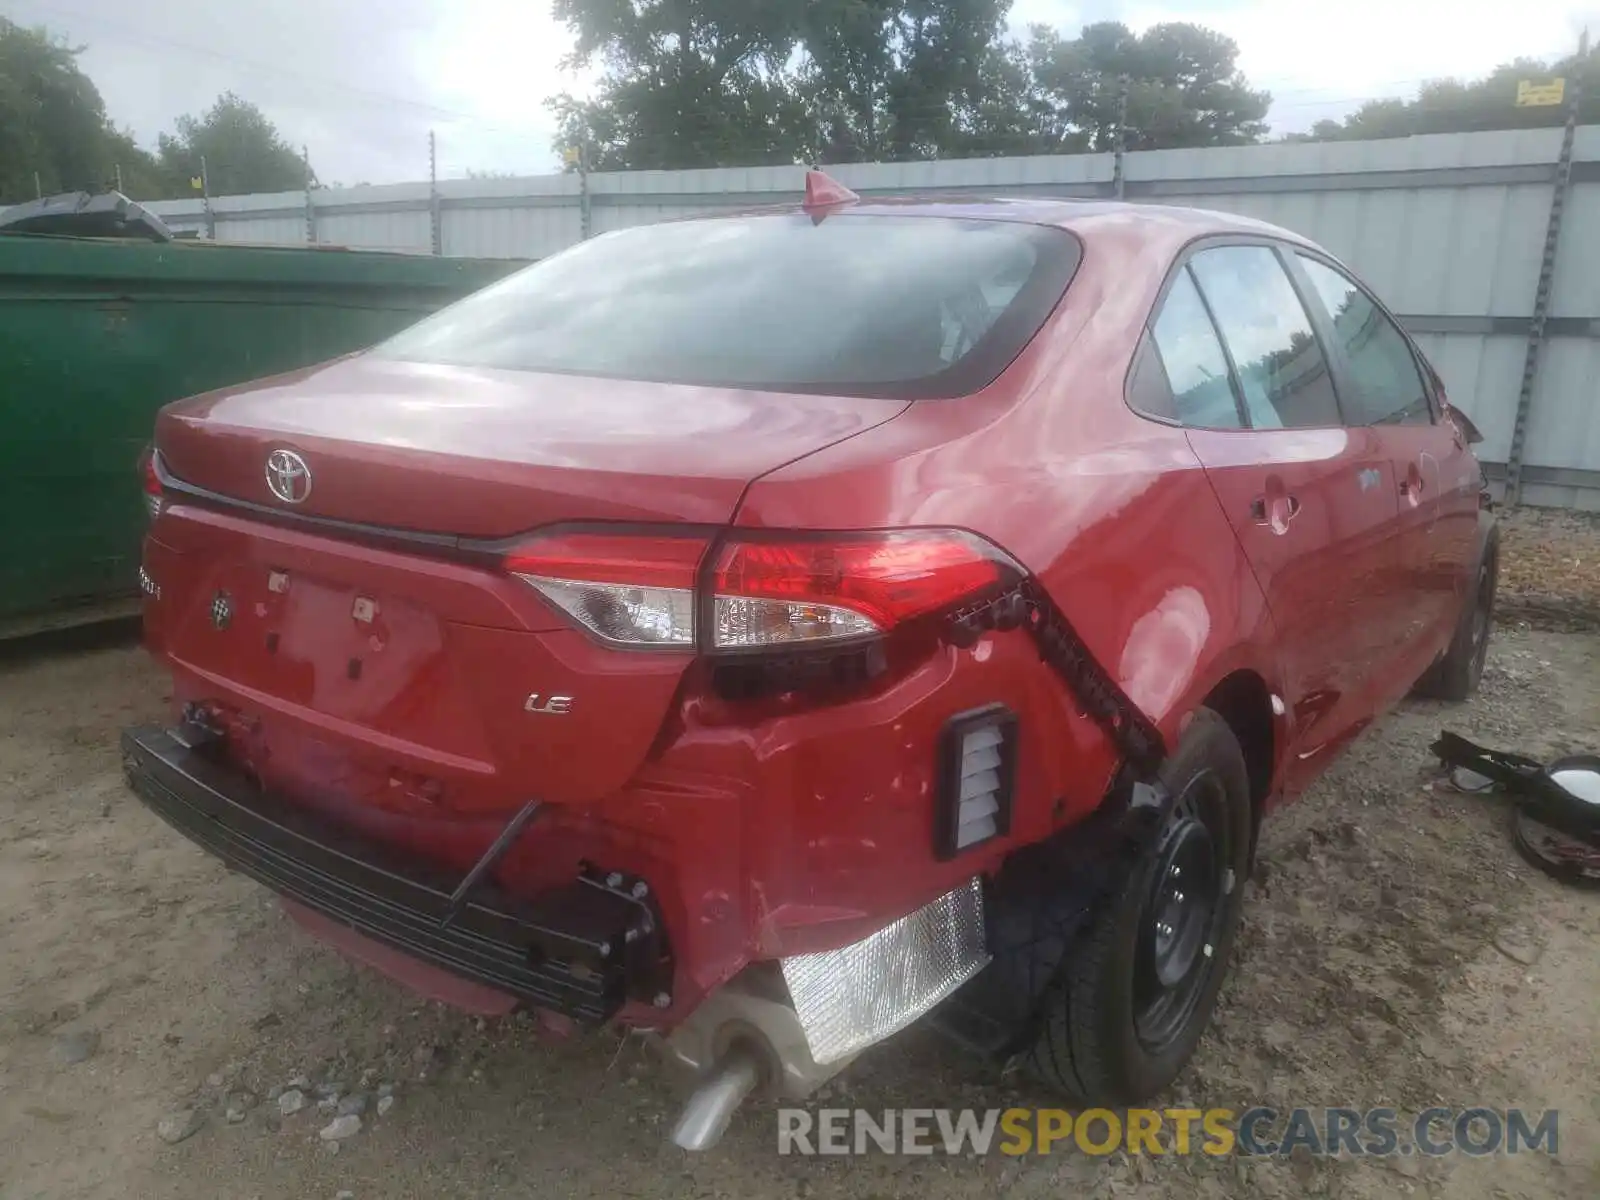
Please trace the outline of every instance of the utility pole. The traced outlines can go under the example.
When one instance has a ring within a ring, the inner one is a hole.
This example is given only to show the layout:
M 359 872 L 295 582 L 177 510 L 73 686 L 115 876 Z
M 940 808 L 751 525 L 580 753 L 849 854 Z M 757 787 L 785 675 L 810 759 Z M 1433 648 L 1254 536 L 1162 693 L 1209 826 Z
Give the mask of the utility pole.
M 570 145 L 564 148 L 562 156 L 565 165 L 574 169 L 578 179 L 579 189 L 578 193 L 580 224 L 580 240 L 587 240 L 592 234 L 592 196 L 589 188 L 588 171 L 588 153 L 586 140 L 581 140 L 575 145 Z
M 580 238 L 585 241 L 592 236 L 592 198 L 589 186 L 588 173 L 589 169 L 588 158 L 587 139 L 580 142 L 578 149 L 578 163 L 580 210 Z
M 120 163 L 116 163 L 114 167 L 115 184 L 117 192 L 122 193 L 124 190 L 124 186 Z
M 36 191 L 36 199 L 42 199 L 42 185 L 39 173 L 37 171 L 33 172 Z
M 1124 172 L 1124 147 L 1128 108 L 1130 79 L 1128 75 L 1124 74 L 1119 77 L 1116 126 L 1114 131 L 1113 152 L 1113 189 L 1115 198 L 1120 201 L 1124 198 L 1125 191 Z
M 317 245 L 316 216 L 313 189 L 313 177 L 309 162 L 308 148 L 303 144 L 302 151 L 304 186 L 306 241 L 308 245 Z
M 442 216 L 437 181 L 436 135 L 434 131 L 430 130 L 428 139 L 429 151 L 429 204 L 431 235 L 431 253 L 435 256 L 442 256 Z
M 200 158 L 201 175 L 200 175 L 203 204 L 208 239 L 214 242 L 216 238 L 216 219 L 209 191 L 208 167 L 203 154 Z
M 1513 508 L 1520 502 L 1526 438 L 1553 289 L 1553 276 L 1557 260 L 1563 216 L 1570 190 L 1574 144 L 1589 50 L 1589 35 L 1586 27 L 1580 36 L 1576 68 L 1566 90 L 1567 108 L 1552 195 L 1525 355 L 1525 362 L 1507 457 L 1505 503 Z

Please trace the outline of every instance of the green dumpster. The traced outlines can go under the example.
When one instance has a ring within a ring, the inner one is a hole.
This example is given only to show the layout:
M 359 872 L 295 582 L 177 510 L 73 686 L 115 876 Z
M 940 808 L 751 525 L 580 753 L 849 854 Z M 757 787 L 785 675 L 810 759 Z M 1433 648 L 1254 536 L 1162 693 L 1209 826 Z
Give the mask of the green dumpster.
M 145 518 L 136 466 L 159 406 L 187 395 L 314 363 L 371 345 L 434 310 L 493 281 L 521 264 L 505 260 L 472 260 L 344 250 L 8 233 L 0 236 L 0 636 L 97 612 L 135 593 L 140 541 Z

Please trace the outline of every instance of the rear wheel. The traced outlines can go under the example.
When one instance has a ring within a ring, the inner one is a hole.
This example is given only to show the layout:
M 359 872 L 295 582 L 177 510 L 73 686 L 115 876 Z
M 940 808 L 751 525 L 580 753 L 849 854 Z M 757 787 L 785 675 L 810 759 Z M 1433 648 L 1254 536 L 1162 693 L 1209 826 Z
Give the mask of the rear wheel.
M 1026 1057 L 1033 1074 L 1079 1103 L 1134 1104 L 1166 1088 L 1190 1058 L 1211 1015 L 1237 927 L 1248 860 L 1252 815 L 1245 761 L 1236 738 L 1218 714 L 1202 708 L 1159 774 L 1176 801 L 1152 843 L 1129 865 L 1123 882 L 1104 900 L 1066 960 L 1045 1001 L 1039 1032 Z
M 1475 693 L 1480 681 L 1492 632 L 1493 610 L 1498 578 L 1498 545 L 1491 541 L 1479 566 L 1472 593 L 1464 607 L 1450 645 L 1443 657 L 1431 667 L 1418 682 L 1414 690 L 1419 695 L 1449 701 L 1463 701 Z

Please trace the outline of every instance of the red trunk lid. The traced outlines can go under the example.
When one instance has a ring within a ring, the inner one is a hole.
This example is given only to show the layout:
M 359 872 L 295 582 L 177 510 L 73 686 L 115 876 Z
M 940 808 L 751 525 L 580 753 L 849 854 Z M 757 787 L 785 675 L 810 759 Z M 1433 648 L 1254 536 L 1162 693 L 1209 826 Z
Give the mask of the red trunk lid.
M 341 535 L 336 527 L 269 523 L 250 511 L 190 502 L 174 488 L 147 544 L 146 566 L 160 591 L 147 610 L 151 642 L 172 658 L 180 700 L 210 701 L 239 716 L 237 752 L 259 776 L 295 794 L 423 815 L 509 812 L 534 797 L 560 803 L 592 803 L 625 785 L 650 750 L 692 655 L 615 649 L 592 639 L 527 584 L 491 566 L 455 562 L 424 545 L 375 545 Z M 161 413 L 156 442 L 171 478 L 218 495 L 293 514 L 452 537 L 499 538 L 573 520 L 727 523 L 752 478 L 893 417 L 906 406 L 893 401 L 762 393 L 405 364 L 359 358 L 181 402 Z M 299 453 L 312 473 L 304 503 L 286 505 L 267 485 L 266 458 L 278 448 Z
M 272 449 L 289 449 L 303 457 L 312 474 L 311 494 L 291 511 L 313 516 L 419 531 L 494 538 L 565 520 L 672 521 L 718 524 L 728 521 L 747 483 L 760 475 L 903 412 L 903 402 L 880 399 L 783 394 L 409 363 L 362 356 L 193 398 L 162 410 L 155 439 L 170 473 L 186 482 L 229 497 L 286 509 L 268 488 L 264 466 Z

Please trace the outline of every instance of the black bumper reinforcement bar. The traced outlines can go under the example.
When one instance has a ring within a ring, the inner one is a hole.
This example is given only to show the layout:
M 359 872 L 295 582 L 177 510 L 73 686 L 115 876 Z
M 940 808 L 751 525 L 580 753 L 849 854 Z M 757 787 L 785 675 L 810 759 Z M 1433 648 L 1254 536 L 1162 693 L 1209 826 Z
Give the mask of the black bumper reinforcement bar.
M 591 1023 L 607 1021 L 629 999 L 652 1000 L 671 984 L 659 917 L 648 898 L 649 890 L 613 873 L 603 879 L 589 874 L 527 900 L 510 896 L 482 877 L 459 879 L 429 863 L 342 828 L 255 785 L 183 732 L 151 726 L 128 729 L 122 735 L 123 764 L 131 788 L 152 810 L 194 842 L 267 887 L 370 938 L 461 977 L 506 992 L 520 1001 Z M 513 823 L 519 831 L 537 809 L 529 805 Z

